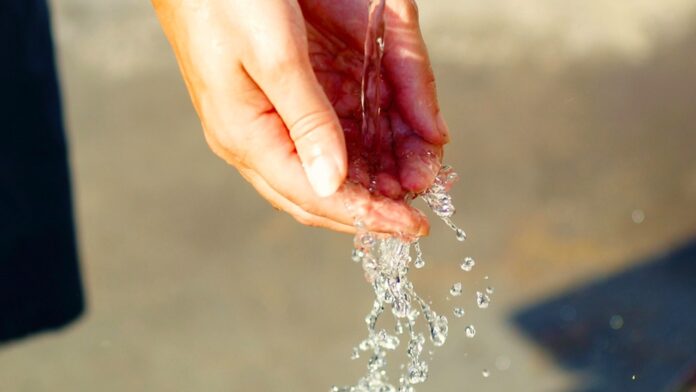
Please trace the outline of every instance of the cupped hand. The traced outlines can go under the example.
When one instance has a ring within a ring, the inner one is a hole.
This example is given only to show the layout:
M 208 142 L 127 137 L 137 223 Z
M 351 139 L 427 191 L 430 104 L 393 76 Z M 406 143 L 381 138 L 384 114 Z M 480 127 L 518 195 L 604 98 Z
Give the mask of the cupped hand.
M 447 128 L 439 111 L 431 68 L 420 32 L 415 4 L 408 0 L 387 1 L 381 108 L 383 133 L 377 147 L 364 145 L 361 133 L 360 85 L 363 60 L 363 44 L 367 23 L 367 0 L 205 0 L 153 0 L 159 19 L 172 46 L 191 97 L 202 123 L 207 142 L 215 153 L 232 165 L 274 206 L 289 213 L 302 223 L 353 233 L 356 215 L 372 231 L 424 235 L 428 229 L 427 219 L 403 200 L 405 194 L 423 191 L 432 181 L 438 169 L 443 146 L 448 140 Z M 367 188 L 374 188 L 379 195 L 371 194 Z

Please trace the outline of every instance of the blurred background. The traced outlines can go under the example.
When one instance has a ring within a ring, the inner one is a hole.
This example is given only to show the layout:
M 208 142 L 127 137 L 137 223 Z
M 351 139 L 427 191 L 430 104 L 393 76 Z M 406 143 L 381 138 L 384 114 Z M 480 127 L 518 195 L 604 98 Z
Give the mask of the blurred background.
M 420 1 L 421 19 L 438 80 L 440 100 L 454 136 L 445 158 L 462 175 L 453 192 L 458 210 L 456 220 L 470 235 L 462 246 L 439 220 L 423 244 L 428 264 L 411 275 L 422 295 L 433 300 L 435 308 L 449 315 L 456 304 L 468 310 L 464 319 L 451 319 L 449 343 L 436 351 L 429 381 L 418 391 L 671 391 L 685 391 L 696 362 L 696 0 L 566 0 Z M 137 0 L 52 0 L 54 25 L 72 158 L 83 272 L 89 300 L 87 315 L 69 328 L 0 346 L 0 391 L 326 391 L 331 385 L 354 383 L 364 370 L 364 358 L 350 362 L 351 348 L 365 336 L 364 319 L 374 295 L 350 257 L 351 237 L 305 227 L 270 207 L 229 167 L 208 150 L 171 53 L 148 2 Z M 494 286 L 492 305 L 484 311 L 474 307 L 473 292 Z M 457 265 L 467 255 L 478 260 L 473 272 L 463 273 Z M 466 295 L 446 300 L 450 285 L 461 280 Z M 463 329 L 472 323 L 479 331 L 474 339 L 466 339 Z

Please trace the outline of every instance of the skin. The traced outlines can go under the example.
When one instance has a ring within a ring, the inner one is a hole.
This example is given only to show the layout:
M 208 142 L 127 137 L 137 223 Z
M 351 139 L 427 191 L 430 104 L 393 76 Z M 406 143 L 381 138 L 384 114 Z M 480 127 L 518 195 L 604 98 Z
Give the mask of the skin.
M 286 211 L 302 223 L 345 232 L 355 232 L 355 216 L 371 231 L 425 236 L 428 230 L 427 218 L 404 202 L 404 195 L 423 191 L 432 182 L 439 165 L 443 146 L 448 140 L 448 132 L 437 102 L 433 75 L 419 27 L 415 3 L 408 0 L 388 0 L 386 12 L 385 52 L 382 67 L 382 137 L 375 145 L 365 146 L 361 134 L 360 87 L 368 0 L 152 0 L 158 17 L 174 51 L 193 103 L 201 120 L 207 142 L 215 153 L 238 170 L 245 179 L 276 208 Z M 372 178 L 377 192 L 367 192 Z

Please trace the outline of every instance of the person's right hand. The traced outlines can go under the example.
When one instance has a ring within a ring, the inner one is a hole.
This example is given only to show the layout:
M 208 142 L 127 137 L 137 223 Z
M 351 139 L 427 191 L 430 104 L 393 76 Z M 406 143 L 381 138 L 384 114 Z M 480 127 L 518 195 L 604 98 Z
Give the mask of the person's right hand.
M 421 192 L 431 183 L 438 168 L 443 145 L 447 140 L 447 131 L 436 101 L 433 76 L 418 26 L 415 4 L 407 0 L 388 1 L 384 70 L 386 94 L 382 103 L 384 135 L 378 157 L 369 157 L 373 164 L 365 163 L 365 150 L 372 147 L 360 144 L 360 75 L 367 16 L 367 0 L 276 0 L 203 0 L 197 1 L 153 0 L 159 18 L 174 50 L 192 99 L 201 120 L 207 140 L 214 152 L 231 164 L 273 205 L 289 213 L 302 223 L 354 233 L 355 213 L 371 231 L 424 235 L 429 227 L 426 218 L 402 201 L 405 192 Z M 366 188 L 370 178 L 376 178 L 381 197 L 370 195 Z M 356 183 L 340 187 L 347 175 Z M 350 212 L 344 204 L 348 201 L 354 209 Z

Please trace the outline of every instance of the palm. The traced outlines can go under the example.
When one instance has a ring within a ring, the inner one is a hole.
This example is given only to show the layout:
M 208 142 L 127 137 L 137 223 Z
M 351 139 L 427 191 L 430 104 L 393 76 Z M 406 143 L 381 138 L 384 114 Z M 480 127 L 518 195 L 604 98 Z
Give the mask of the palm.
M 317 77 L 338 115 L 344 130 L 349 161 L 349 179 L 368 187 L 373 187 L 386 196 L 396 199 L 402 197 L 407 192 L 419 192 L 429 185 L 439 164 L 441 144 L 428 143 L 415 132 L 404 119 L 411 113 L 403 113 L 403 105 L 399 105 L 392 97 L 401 92 L 392 88 L 393 81 L 400 77 L 398 68 L 383 66 L 384 82 L 381 87 L 381 124 L 382 132 L 381 139 L 370 146 L 364 145 L 361 127 L 362 119 L 360 95 L 363 60 L 363 40 L 367 15 L 367 2 L 363 0 L 325 1 L 307 0 L 302 2 L 308 37 L 310 58 Z

